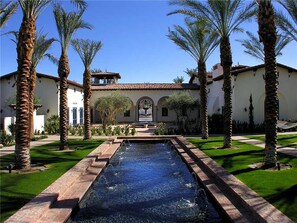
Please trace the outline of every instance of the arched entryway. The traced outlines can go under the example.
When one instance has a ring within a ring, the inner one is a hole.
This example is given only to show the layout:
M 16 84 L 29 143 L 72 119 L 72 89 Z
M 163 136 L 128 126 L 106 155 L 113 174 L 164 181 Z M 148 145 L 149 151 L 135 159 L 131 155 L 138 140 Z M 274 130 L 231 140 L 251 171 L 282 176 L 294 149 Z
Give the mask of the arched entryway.
M 153 122 L 153 110 L 154 106 L 153 101 L 151 98 L 147 97 L 140 98 L 137 104 L 138 112 L 138 121 L 141 122 Z

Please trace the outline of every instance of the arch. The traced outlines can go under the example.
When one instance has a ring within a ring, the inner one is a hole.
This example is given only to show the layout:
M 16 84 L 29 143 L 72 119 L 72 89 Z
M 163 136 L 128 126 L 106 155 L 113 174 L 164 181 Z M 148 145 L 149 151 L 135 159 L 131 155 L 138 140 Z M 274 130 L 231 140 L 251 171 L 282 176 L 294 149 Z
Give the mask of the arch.
M 137 121 L 142 122 L 153 122 L 154 112 L 154 104 L 153 100 L 149 97 L 145 96 L 146 97 L 141 97 L 137 102 Z

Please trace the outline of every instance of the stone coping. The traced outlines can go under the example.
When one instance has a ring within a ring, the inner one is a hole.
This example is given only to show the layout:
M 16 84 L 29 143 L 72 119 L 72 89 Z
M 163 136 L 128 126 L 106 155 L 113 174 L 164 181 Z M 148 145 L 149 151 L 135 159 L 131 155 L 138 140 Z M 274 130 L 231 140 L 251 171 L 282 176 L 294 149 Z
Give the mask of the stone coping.
M 5 221 L 5 223 L 50 223 L 67 222 L 73 211 L 78 205 L 90 187 L 108 163 L 111 158 L 125 139 L 138 140 L 170 140 L 174 148 L 179 152 L 183 159 L 196 174 L 198 180 L 227 217 L 229 221 L 233 222 L 244 223 L 251 222 L 292 223 L 290 219 L 269 203 L 220 166 L 214 161 L 184 138 L 180 136 L 136 136 L 132 137 L 113 137 L 102 144 L 68 171 L 42 192 L 15 213 L 15 214 Z
M 176 140 L 180 147 L 190 156 L 191 160 L 187 163 L 192 167 L 194 163 L 193 171 L 198 175 L 198 179 L 217 201 L 228 216 L 232 222 L 259 222 L 280 223 L 278 222 L 287 223 L 292 223 L 294 222 L 255 192 L 248 187 L 233 175 L 228 172 L 195 146 L 187 141 L 184 137 L 178 136 Z M 240 213 L 240 215 L 234 208 L 235 207 Z

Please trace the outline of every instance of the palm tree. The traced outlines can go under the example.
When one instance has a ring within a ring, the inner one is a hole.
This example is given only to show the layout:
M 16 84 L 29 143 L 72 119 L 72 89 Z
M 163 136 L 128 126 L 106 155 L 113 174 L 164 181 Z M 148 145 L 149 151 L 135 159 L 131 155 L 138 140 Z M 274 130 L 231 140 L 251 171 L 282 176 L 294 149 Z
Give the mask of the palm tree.
M 206 62 L 209 57 L 218 45 L 218 35 L 214 32 L 210 30 L 204 20 L 197 21 L 193 23 L 192 21 L 186 19 L 187 30 L 180 26 L 174 26 L 176 31 L 169 30 L 169 38 L 182 49 L 188 53 L 194 59 L 198 66 L 198 76 L 200 84 L 200 99 L 201 103 L 200 110 L 201 122 L 202 136 L 203 140 L 208 138 L 208 124 L 207 101 L 207 81 Z
M 0 29 L 6 24 L 9 19 L 16 11 L 17 7 L 17 3 L 15 2 L 9 1 L 5 3 L 3 2 L 5 1 L 1 0 L 0 3 Z
M 50 48 L 51 44 L 56 40 L 54 38 L 48 39 L 46 39 L 46 33 L 45 35 L 40 32 L 37 32 L 35 36 L 35 41 L 34 48 L 31 60 L 31 65 L 29 83 L 29 119 L 30 133 L 30 137 L 31 139 L 34 135 L 34 121 L 33 117 L 34 111 L 34 93 L 36 82 L 36 68 L 40 60 L 41 60 L 46 57 L 48 57 L 51 61 L 56 59 L 55 58 L 55 57 L 50 54 L 46 53 L 46 51 Z M 10 39 L 17 45 L 19 33 L 16 31 L 11 31 L 5 34 L 11 34 L 13 35 L 15 39 Z
M 58 3 L 54 8 L 54 15 L 59 36 L 59 41 L 61 46 L 62 52 L 59 61 L 58 69 L 58 73 L 60 78 L 60 112 L 59 110 L 60 118 L 60 150 L 68 149 L 67 140 L 67 130 L 68 124 L 67 125 L 68 109 L 67 89 L 68 87 L 67 79 L 70 73 L 69 63 L 68 58 L 67 51 L 73 35 L 78 29 L 82 28 L 86 28 L 91 29 L 91 26 L 83 21 L 82 16 L 85 10 L 80 10 L 80 12 L 66 12 Z
M 281 13 L 277 13 L 277 24 L 280 29 L 284 31 L 284 33 L 292 38 L 297 42 L 297 1 L 293 0 L 278 0 L 278 1 L 285 9 L 288 13 L 291 18 L 291 19 Z
M 90 66 L 94 58 L 100 49 L 101 49 L 102 45 L 101 41 L 95 42 L 97 41 L 93 41 L 81 39 L 75 39 L 71 41 L 72 45 L 80 57 L 84 65 L 85 69 L 83 76 L 84 99 L 84 139 L 90 139 L 91 137 L 90 128 L 91 124 L 90 113 L 90 107 L 91 87 L 91 73 Z
M 182 9 L 174 11 L 168 14 L 174 14 L 178 13 L 199 19 L 204 18 L 210 27 L 217 32 L 220 37 L 220 52 L 221 64 L 223 68 L 223 74 L 224 82 L 223 86 L 224 94 L 224 148 L 230 148 L 232 144 L 231 138 L 232 136 L 232 95 L 231 76 L 232 56 L 230 40 L 230 35 L 236 31 L 242 31 L 240 25 L 255 15 L 256 11 L 254 2 L 245 5 L 246 1 L 242 0 L 215 0 L 217 1 L 209 0 L 205 1 L 187 0 L 172 0 L 171 4 L 185 7 Z
M 276 61 L 275 48 L 277 36 L 274 10 L 270 0 L 257 0 L 259 7 L 258 18 L 259 32 L 258 30 L 260 41 L 264 44 L 265 66 L 265 103 L 264 107 L 265 119 L 265 159 L 264 164 L 266 167 L 275 166 L 277 161 L 277 154 L 276 150 L 277 140 L 277 131 L 278 109 L 278 97 L 277 93 L 278 89 L 278 76 L 276 66 Z
M 262 44 L 260 43 L 258 38 L 250 32 L 246 31 L 248 32 L 246 32 L 249 38 L 250 39 L 241 40 L 237 40 L 245 47 L 245 51 L 244 52 L 264 62 L 264 48 Z M 292 41 L 292 38 L 282 35 L 277 35 L 275 50 L 275 55 L 277 56 L 281 56 L 282 54 L 281 52 L 286 45 Z
M 46 7 L 50 1 L 48 0 L 20 0 L 18 1 L 23 13 L 23 19 L 19 30 L 19 34 L 17 46 L 18 75 L 17 80 L 17 92 L 16 115 L 16 128 L 15 143 L 16 141 L 15 150 L 15 168 L 20 169 L 31 169 L 29 147 L 30 142 L 29 125 L 29 81 L 31 64 L 31 60 L 34 48 L 34 39 L 36 31 L 36 20 L 38 16 L 42 11 Z
M 30 138 L 34 136 L 34 117 L 33 119 L 34 111 L 34 94 L 36 83 L 36 68 L 39 62 L 46 57 L 51 58 L 52 58 L 52 55 L 46 53 L 46 52 L 50 47 L 55 40 L 54 38 L 46 39 L 47 35 L 40 32 L 38 32 L 35 37 L 35 43 L 31 61 L 31 65 L 29 85 L 29 118 L 30 134 Z

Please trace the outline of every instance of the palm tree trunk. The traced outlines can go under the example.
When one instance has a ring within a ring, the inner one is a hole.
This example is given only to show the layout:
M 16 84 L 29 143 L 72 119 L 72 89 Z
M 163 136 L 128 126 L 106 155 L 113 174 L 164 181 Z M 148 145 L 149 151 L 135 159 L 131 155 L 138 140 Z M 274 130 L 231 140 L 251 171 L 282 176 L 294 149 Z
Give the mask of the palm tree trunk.
M 31 70 L 30 74 L 29 91 L 29 118 L 30 134 L 30 138 L 34 137 L 34 92 L 36 84 L 36 71 L 35 67 L 32 67 Z
M 69 64 L 67 55 L 63 50 L 59 62 L 58 72 L 60 79 L 60 103 L 59 107 L 60 109 L 59 113 L 60 119 L 59 125 L 60 129 L 60 150 L 67 150 L 68 148 L 68 144 L 67 140 L 68 136 L 68 107 L 68 101 L 67 92 L 68 86 L 67 79 L 70 72 Z
M 26 170 L 31 168 L 30 153 L 29 149 L 30 147 L 29 120 L 29 81 L 31 62 L 31 57 L 33 52 L 34 44 L 34 38 L 36 30 L 36 22 L 34 18 L 26 19 L 24 16 L 19 32 L 19 38 L 17 46 L 18 64 L 17 92 L 16 111 L 16 128 L 15 143 L 16 141 L 15 150 L 15 169 L 21 169 Z
M 231 76 L 232 56 L 231 47 L 230 43 L 229 38 L 222 38 L 221 41 L 220 46 L 220 50 L 221 64 L 223 68 L 223 73 L 224 81 L 223 85 L 224 95 L 224 142 L 224 148 L 230 148 L 232 145 L 232 138 L 231 140 L 232 134 L 232 95 Z
M 84 73 L 83 88 L 84 86 L 84 139 L 90 139 L 91 137 L 91 133 L 90 128 L 91 130 L 90 112 L 90 105 L 91 89 L 91 74 L 89 69 L 87 67 Z
M 200 102 L 201 100 L 200 107 L 201 126 L 202 134 L 202 139 L 207 139 L 208 137 L 208 122 L 207 103 L 207 77 L 206 66 L 205 62 L 199 61 L 198 64 L 198 74 L 200 85 Z
M 258 22 L 259 24 L 259 35 L 260 39 L 263 43 L 264 47 L 265 61 L 265 91 L 266 93 L 264 110 L 265 114 L 265 158 L 264 165 L 268 167 L 276 165 L 277 159 L 277 153 L 276 149 L 277 141 L 277 130 L 278 108 L 279 108 L 277 90 L 278 92 L 278 76 L 276 66 L 275 46 L 276 42 L 277 36 L 275 21 L 275 16 L 273 7 L 270 1 L 260 1 L 259 6 Z

